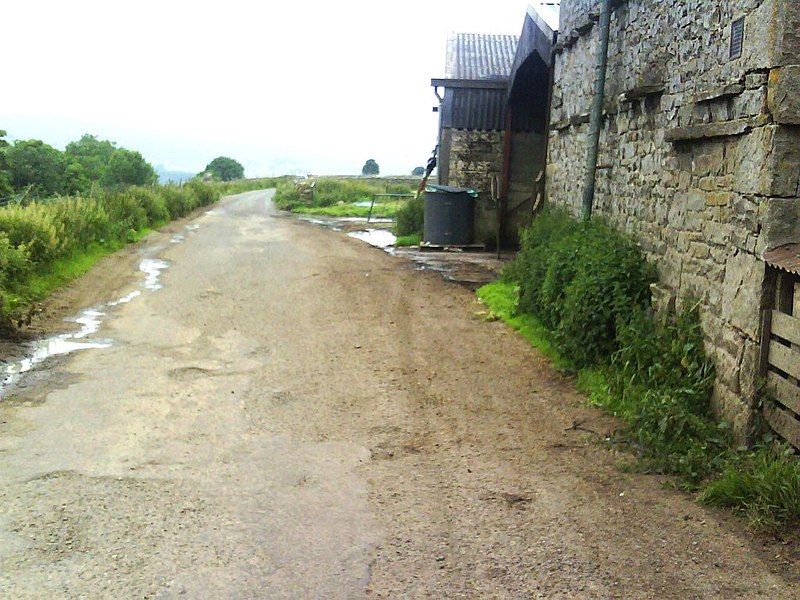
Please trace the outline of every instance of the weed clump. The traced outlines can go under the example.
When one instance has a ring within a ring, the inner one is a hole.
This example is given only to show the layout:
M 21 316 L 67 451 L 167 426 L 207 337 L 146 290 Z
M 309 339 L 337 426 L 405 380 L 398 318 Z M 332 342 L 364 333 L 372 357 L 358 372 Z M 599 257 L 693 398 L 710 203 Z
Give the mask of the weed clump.
M 705 504 L 738 509 L 746 513 L 752 523 L 757 526 L 773 527 L 783 522 L 797 521 L 800 516 L 800 462 L 790 449 L 764 447 L 747 456 L 741 457 L 727 466 L 721 476 L 706 487 L 700 496 L 700 501 Z
M 398 210 L 396 215 L 395 234 L 398 236 L 417 236 L 421 238 L 423 231 L 424 207 L 424 201 L 421 195 L 410 199 L 407 203 Z

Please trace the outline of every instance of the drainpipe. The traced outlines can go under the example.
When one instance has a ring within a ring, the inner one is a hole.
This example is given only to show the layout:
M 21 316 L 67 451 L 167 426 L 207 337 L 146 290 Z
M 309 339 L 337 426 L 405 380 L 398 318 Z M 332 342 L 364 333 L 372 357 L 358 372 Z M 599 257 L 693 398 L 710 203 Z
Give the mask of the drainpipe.
M 595 179 L 598 156 L 599 141 L 602 124 L 602 113 L 604 100 L 606 75 L 607 71 L 610 21 L 610 0 L 601 0 L 599 31 L 600 37 L 596 60 L 596 72 L 591 111 L 583 198 L 582 207 L 582 219 L 587 220 L 591 219 L 595 189 Z

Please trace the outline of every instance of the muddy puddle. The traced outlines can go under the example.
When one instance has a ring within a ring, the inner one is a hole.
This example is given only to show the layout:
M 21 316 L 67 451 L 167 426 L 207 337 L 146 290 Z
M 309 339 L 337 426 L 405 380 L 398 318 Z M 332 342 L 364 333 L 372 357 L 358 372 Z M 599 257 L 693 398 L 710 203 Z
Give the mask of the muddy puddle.
M 83 311 L 74 317 L 64 320 L 68 323 L 75 323 L 80 327 L 77 331 L 50 336 L 28 343 L 23 356 L 10 359 L 0 366 L 0 399 L 27 373 L 50 358 L 84 350 L 108 348 L 113 345 L 113 340 L 101 337 L 95 338 L 108 314 L 107 310 L 131 302 L 146 292 L 154 292 L 162 288 L 161 273 L 170 266 L 165 260 L 147 257 L 139 261 L 138 270 L 145 275 L 138 288 L 117 299 Z M 169 241 L 174 244 L 182 242 L 186 236 L 176 233 Z M 186 233 L 198 230 L 199 225 L 193 224 L 185 227 Z M 154 253 L 159 248 L 150 248 L 145 252 Z
M 424 249 L 417 247 L 395 247 L 396 236 L 389 229 L 393 221 L 389 219 L 372 219 L 367 224 L 367 219 L 354 217 L 343 218 L 300 215 L 300 220 L 346 234 L 389 253 L 409 260 L 412 268 L 422 271 L 426 270 L 439 273 L 447 280 L 475 287 L 495 280 L 504 264 L 513 258 L 514 253 L 502 252 L 499 258 L 495 252 L 479 251 L 461 251 L 454 249 L 445 251 Z

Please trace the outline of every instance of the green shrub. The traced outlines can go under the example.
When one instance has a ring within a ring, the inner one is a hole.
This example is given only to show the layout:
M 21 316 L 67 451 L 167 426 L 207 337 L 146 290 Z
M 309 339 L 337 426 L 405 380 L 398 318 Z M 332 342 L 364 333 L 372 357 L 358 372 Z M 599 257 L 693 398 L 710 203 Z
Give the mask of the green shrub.
M 301 194 L 300 187 L 292 181 L 288 180 L 277 183 L 276 192 L 273 198 L 273 202 L 275 206 L 283 210 L 292 210 L 304 204 L 301 199 Z
M 6 235 L 11 245 L 16 248 L 24 247 L 34 265 L 46 263 L 53 260 L 58 256 L 63 244 L 63 226 L 59 227 L 53 218 L 53 210 L 44 202 L 33 202 L 25 206 L 14 204 L 0 209 L 0 232 Z
M 147 212 L 140 203 L 135 195 L 127 191 L 104 193 L 103 198 L 103 204 L 108 215 L 110 227 L 110 237 L 114 240 L 127 240 L 132 234 L 145 228 L 148 224 Z
M 617 327 L 627 322 L 636 309 L 646 306 L 649 301 L 649 286 L 655 279 L 655 271 L 644 259 L 633 241 L 600 222 L 581 223 L 562 211 L 550 210 L 540 215 L 522 235 L 522 248 L 514 264 L 505 271 L 504 278 L 519 280 L 520 290 L 519 310 L 534 314 L 548 327 L 554 330 L 563 354 L 578 367 L 609 361 L 612 353 L 617 349 Z
M 199 206 L 199 200 L 195 192 L 191 187 L 185 186 L 168 185 L 160 188 L 161 193 L 165 200 L 166 206 L 170 216 L 173 220 L 184 216 Z
M 27 274 L 30 270 L 31 265 L 29 255 L 24 246 L 18 247 L 13 246 L 5 233 L 0 233 L 0 288 L 5 288 L 9 283 L 19 279 Z
M 424 207 L 424 202 L 422 196 L 409 199 L 396 213 L 395 234 L 398 236 L 422 235 L 423 231 Z
M 166 222 L 170 217 L 165 198 L 160 192 L 158 188 L 150 187 L 135 186 L 128 189 L 127 193 L 133 197 L 144 210 L 147 217 L 148 225 L 154 225 Z

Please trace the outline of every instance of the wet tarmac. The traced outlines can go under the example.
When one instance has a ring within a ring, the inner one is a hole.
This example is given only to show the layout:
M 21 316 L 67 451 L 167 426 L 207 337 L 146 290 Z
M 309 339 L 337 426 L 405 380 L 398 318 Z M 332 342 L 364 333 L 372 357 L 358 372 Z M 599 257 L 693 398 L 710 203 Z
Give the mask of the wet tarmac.
M 139 271 L 145 275 L 139 288 L 115 300 L 85 310 L 74 317 L 65 320 L 69 323 L 77 323 L 80 327 L 78 331 L 51 336 L 30 342 L 23 356 L 9 359 L 0 370 L 0 399 L 29 371 L 52 357 L 64 355 L 83 350 L 108 348 L 113 345 L 113 340 L 105 338 L 93 338 L 98 333 L 107 314 L 107 309 L 128 303 L 141 296 L 143 292 L 154 292 L 163 288 L 160 278 L 163 271 L 170 266 L 167 262 L 156 258 L 146 257 L 141 260 L 138 267 Z M 169 241 L 174 244 L 185 240 L 185 235 L 177 234 Z M 200 225 L 192 224 L 185 227 L 187 233 L 196 231 Z M 159 248 L 151 248 L 146 252 L 151 253 Z

